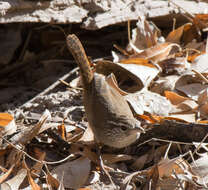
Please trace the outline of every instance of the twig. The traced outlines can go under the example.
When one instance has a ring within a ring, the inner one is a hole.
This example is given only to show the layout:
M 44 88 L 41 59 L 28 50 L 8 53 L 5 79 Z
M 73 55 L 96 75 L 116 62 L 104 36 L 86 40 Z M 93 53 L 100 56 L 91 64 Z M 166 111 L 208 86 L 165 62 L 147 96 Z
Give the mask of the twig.
M 149 142 L 154 141 L 158 141 L 170 143 L 178 144 L 189 145 L 194 146 L 193 143 L 188 143 L 176 141 L 173 141 L 161 139 L 156 138 L 152 138 L 136 146 L 138 147 L 143 145 Z
M 99 146 L 99 144 L 96 148 L 98 152 L 99 158 L 99 163 L 102 170 L 106 175 L 109 179 L 111 183 L 115 190 L 116 188 L 117 190 L 116 186 L 113 181 L 109 173 L 105 168 L 102 157 L 101 152 L 102 146 Z
M 202 140 L 200 143 L 197 147 L 192 154 L 193 156 L 201 147 L 201 146 L 207 138 L 208 137 L 208 133 Z M 186 160 L 189 161 L 190 157 Z
M 100 165 L 102 169 L 109 179 L 111 183 L 115 190 L 116 188 L 117 190 L 116 186 L 113 181 L 109 173 L 104 167 L 103 160 L 101 155 L 101 153 L 99 157 Z
M 173 18 L 173 26 L 172 31 L 174 31 L 176 26 L 176 18 Z
M 134 172 L 130 174 L 127 175 L 123 180 L 124 187 L 121 187 L 122 190 L 124 190 L 125 189 L 126 190 L 126 186 L 127 187 L 133 178 L 134 177 L 142 173 L 140 172 L 142 171 L 138 171 Z
M 59 79 L 59 81 L 68 87 L 72 87 L 69 85 L 70 84 L 65 81 L 61 79 Z
M 193 69 L 191 70 L 205 82 L 208 84 L 208 79 L 202 75 L 202 74 L 197 71 Z
M 113 47 L 115 48 L 123 54 L 123 55 L 128 56 L 129 56 L 129 53 L 125 50 L 118 46 L 119 45 L 114 44 Z
M 48 164 L 52 165 L 53 164 L 58 164 L 63 162 L 71 158 L 73 158 L 76 156 L 73 154 L 71 154 L 63 159 L 58 161 L 51 162 L 45 161 L 41 161 L 34 158 L 27 153 L 16 146 L 12 143 L 8 141 L 8 140 L 3 137 L 0 137 L 4 140 L 10 145 L 17 150 L 21 152 L 29 158 L 33 160 L 34 161 L 38 162 L 39 163 Z
M 168 153 L 172 144 L 172 142 L 170 142 L 166 151 L 164 158 L 168 158 Z
M 70 85 L 70 84 L 63 80 L 59 79 L 59 81 L 65 85 L 70 89 L 73 89 L 82 91 L 83 89 L 84 88 L 74 87 Z
M 126 23 L 128 23 L 127 27 L 128 31 L 128 40 L 130 44 L 131 41 L 131 37 L 130 24 L 130 20 L 128 20 L 128 22 Z
M 176 173 L 175 169 L 174 168 L 173 173 L 175 177 L 179 183 L 180 187 L 180 189 L 184 190 L 184 187 L 181 181 L 183 180 L 179 179 L 179 178 Z

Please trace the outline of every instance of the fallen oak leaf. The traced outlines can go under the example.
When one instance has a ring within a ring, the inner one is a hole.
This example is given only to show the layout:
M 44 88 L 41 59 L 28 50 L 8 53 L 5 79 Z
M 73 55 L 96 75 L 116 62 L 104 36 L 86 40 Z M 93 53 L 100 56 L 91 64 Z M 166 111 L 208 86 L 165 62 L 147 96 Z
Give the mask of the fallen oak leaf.
M 174 55 L 174 57 L 172 56 L 170 56 L 163 60 L 159 62 L 158 61 L 158 65 L 161 69 L 161 72 L 166 75 L 169 75 L 173 73 L 176 74 L 180 75 L 184 73 L 184 71 L 190 68 L 190 63 L 187 62 L 187 58 L 185 57 L 179 57 Z
M 99 164 L 99 158 L 96 152 L 94 151 L 92 151 L 92 149 L 96 149 L 95 144 L 82 144 L 84 142 L 79 143 L 81 144 L 76 143 L 71 144 L 69 151 L 70 153 L 74 154 L 78 154 L 82 155 L 86 157 L 93 162 L 97 164 L 98 162 Z
M 43 166 L 43 162 L 41 161 L 44 161 L 46 156 L 46 152 L 42 151 L 40 151 L 42 150 L 38 148 L 34 148 L 33 150 L 35 154 L 35 159 L 39 160 L 41 162 L 36 162 L 31 169 L 32 176 L 34 176 L 33 174 L 39 175 L 41 172 Z
M 179 77 L 178 75 L 167 75 L 169 76 L 161 77 L 157 80 L 151 83 L 149 90 L 153 92 L 157 93 L 163 96 L 164 96 L 164 91 L 173 91 L 175 88 L 175 84 L 177 81 Z
M 129 103 L 132 108 L 136 114 L 140 114 L 141 115 L 145 113 L 143 112 L 146 112 L 153 115 L 157 115 L 168 116 L 170 112 L 173 108 L 173 106 L 167 98 L 158 94 L 151 92 L 146 89 L 143 89 L 142 91 L 135 93 L 131 93 L 125 96 L 125 98 Z
M 190 123 L 188 122 L 195 123 L 196 121 L 196 113 L 192 113 L 196 111 L 195 110 L 191 110 L 191 111 L 180 112 L 171 114 L 171 117 L 176 119 L 173 120 L 183 122 L 185 123 L 186 122 Z
M 90 162 L 91 163 L 89 159 L 85 157 L 81 157 L 77 159 L 72 161 L 68 161 L 56 167 L 52 170 L 52 174 L 57 176 L 58 179 L 61 180 L 64 171 L 63 183 L 65 188 L 71 188 L 76 189 L 84 185 L 86 182 L 90 173 L 91 166 Z
M 129 56 L 129 58 L 142 58 L 150 60 L 154 62 L 157 62 L 162 60 L 166 58 L 169 54 L 172 48 L 175 46 L 179 49 L 180 52 L 181 48 L 178 44 L 174 43 L 164 42 L 166 43 L 161 43 L 154 46 L 150 48 L 144 50 L 143 52 L 139 53 Z
M 208 85 L 202 83 L 202 82 L 201 78 L 197 77 L 192 74 L 187 74 L 189 75 L 185 75 L 181 76 L 176 82 L 175 85 L 175 90 L 176 90 L 184 94 L 188 97 L 192 99 L 197 100 L 200 94 L 206 89 L 207 89 Z
M 195 14 L 194 18 L 193 19 L 193 23 L 199 27 L 201 30 L 202 28 L 202 30 L 207 28 L 208 26 L 208 14 Z
M 140 90 L 144 87 L 143 83 L 139 77 L 134 73 L 130 71 L 124 67 L 124 64 L 117 64 L 110 61 L 98 61 L 95 66 L 96 72 L 102 74 L 106 76 L 108 76 L 112 73 L 114 74 L 118 82 L 120 88 L 125 91 L 128 92 L 134 92 Z M 128 85 L 126 84 L 128 81 Z
M 9 170 L 2 175 L 0 177 L 0 184 L 2 184 L 8 177 L 12 172 L 15 165 L 12 165 Z
M 173 172 L 175 172 L 175 174 L 184 174 L 186 170 L 187 171 L 192 169 L 191 168 L 189 164 L 186 160 L 185 161 L 181 155 L 177 157 L 172 159 L 167 158 L 162 158 L 158 164 L 156 164 L 156 166 L 158 170 L 159 178 L 163 179 L 166 178 L 173 178 Z M 149 175 L 153 172 L 151 171 L 154 170 L 154 167 L 148 171 Z M 183 155 L 184 156 L 188 154 L 189 153 L 187 153 Z
M 208 58 L 208 53 L 204 53 L 204 54 L 199 55 L 195 58 L 193 63 L 191 65 L 191 69 L 196 71 L 200 73 L 206 73 L 208 70 L 207 62 L 206 62 Z
M 21 145 L 25 145 L 35 137 L 39 132 L 44 123 L 47 121 L 48 116 L 45 116 L 40 119 L 40 120 L 34 127 L 30 129 L 31 128 L 28 128 L 23 131 L 22 131 L 11 138 L 10 137 L 10 142 L 15 145 L 16 144 L 20 143 Z
M 117 154 L 119 155 L 113 154 L 103 154 L 102 157 L 104 164 L 106 163 L 107 164 L 113 164 L 118 162 L 132 160 L 133 158 L 132 156 L 123 154 Z
M 151 22 L 151 23 L 144 18 L 146 17 L 139 17 L 136 25 L 137 27 L 132 30 L 132 35 L 130 33 L 130 22 L 128 22 L 128 35 L 129 43 L 127 47 L 127 49 L 130 53 L 134 52 L 138 53 L 142 51 L 143 49 L 151 47 L 157 44 L 158 39 L 158 35 L 160 32 L 158 28 Z M 132 37 L 130 38 L 131 35 Z
M 179 44 L 184 32 L 185 31 L 189 29 L 192 25 L 191 23 L 187 23 L 174 30 L 170 32 L 166 38 L 166 42 L 177 43 Z
M 112 72 L 110 75 L 106 77 L 106 80 L 109 85 L 116 90 L 123 96 L 127 95 L 128 93 L 124 91 L 120 88 L 119 87 L 115 76 Z
M 186 100 L 182 102 L 177 105 L 178 106 L 176 107 L 181 109 L 183 113 L 186 112 L 191 112 L 195 113 L 198 107 L 198 103 L 197 105 L 196 101 L 189 99 L 191 100 Z
M 120 63 L 125 64 L 134 64 L 146 66 L 150 67 L 157 68 L 155 65 L 146 59 L 144 58 L 130 58 L 126 59 L 123 59 L 119 61 Z
M 122 62 L 116 63 L 127 70 L 133 74 L 142 81 L 144 87 L 148 87 L 149 85 L 152 81 L 159 73 L 161 70 L 162 69 L 158 66 L 156 66 L 156 64 L 148 62 L 142 58 L 129 58 L 129 59 L 121 61 Z M 144 60 L 144 63 L 142 63 L 142 60 Z
M 177 94 L 177 93 L 169 91 L 165 91 L 164 93 L 166 98 L 169 100 L 170 100 L 170 101 L 173 105 L 177 105 L 187 100 L 190 100 L 190 98 L 185 97 Z
M 3 134 L 3 135 L 7 136 L 5 135 L 11 135 L 16 132 L 17 128 L 16 124 L 15 123 L 14 119 L 12 115 L 8 113 L 0 113 L 0 129 Z
M 54 177 L 52 175 L 47 168 L 47 172 L 46 177 L 47 183 L 52 189 L 53 190 L 59 189 L 58 188 L 60 184 L 59 180 L 58 180 Z
M 195 53 L 194 53 L 190 55 L 188 55 L 187 60 L 189 62 L 194 63 L 196 58 L 201 55 L 205 54 L 205 52 L 197 52 Z
M 165 121 L 166 120 L 171 120 L 181 122 L 186 122 L 185 120 L 175 117 L 171 117 L 170 115 L 169 117 L 154 115 L 139 115 L 137 114 L 136 116 L 139 120 L 142 119 L 146 121 L 148 121 L 152 124 L 161 123 Z
M 197 123 L 206 124 L 208 124 L 208 120 L 198 120 Z
M 32 190 L 41 190 L 40 186 L 36 183 L 35 182 L 32 177 L 30 171 L 27 171 L 27 174 L 28 180 L 31 186 Z
M 58 188 L 58 190 L 65 190 L 65 188 L 64 188 L 64 184 L 63 184 L 63 175 L 60 181 L 60 184 Z M 64 175 L 64 174 L 63 174 Z
M 187 183 L 187 181 L 183 180 L 181 180 L 178 176 L 182 174 L 185 175 L 189 175 L 191 170 L 191 168 L 188 163 L 183 158 L 179 157 L 180 158 L 175 158 L 170 160 L 166 158 L 166 159 L 161 160 L 160 163 L 157 164 L 158 173 L 159 177 L 157 182 L 157 186 L 163 189 L 168 186 L 168 189 L 174 189 L 178 187 L 179 179 L 180 181 L 180 186 L 184 188 L 186 187 Z
M 65 125 L 63 120 L 62 123 L 62 124 L 58 126 L 58 132 L 61 137 L 65 140 L 66 140 L 66 130 Z
M 171 0 L 169 1 L 178 8 L 183 10 L 186 14 L 183 15 L 187 18 L 189 18 L 187 19 L 193 23 L 193 24 L 190 28 L 189 27 L 185 33 L 184 31 L 183 40 L 185 43 L 185 44 L 192 41 L 194 39 L 196 39 L 200 37 L 201 35 L 201 31 L 199 31 L 207 27 L 207 24 L 200 19 L 200 16 L 197 16 L 190 13 L 176 3 Z
M 27 174 L 27 170 L 25 169 L 20 169 L 14 177 L 1 184 L 1 189 L 12 190 L 19 190 L 19 188 L 25 178 Z

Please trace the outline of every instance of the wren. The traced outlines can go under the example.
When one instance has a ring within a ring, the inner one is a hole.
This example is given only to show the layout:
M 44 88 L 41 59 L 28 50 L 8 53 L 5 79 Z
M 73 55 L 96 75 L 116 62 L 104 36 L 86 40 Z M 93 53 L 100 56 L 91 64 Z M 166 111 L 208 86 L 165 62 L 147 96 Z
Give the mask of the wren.
M 90 63 L 87 57 L 84 49 L 80 41 L 76 35 L 72 34 L 67 37 L 67 45 L 74 58 L 80 69 L 80 73 L 82 80 L 84 90 L 83 91 L 83 96 L 84 106 L 88 122 L 94 134 L 95 141 L 102 144 L 117 148 L 122 148 L 127 146 L 131 144 L 136 141 L 139 137 L 141 132 L 144 132 L 143 128 L 141 127 L 140 122 L 135 119 L 132 113 L 128 104 L 122 95 L 108 84 L 105 79 L 105 76 L 101 74 L 93 73 L 90 67 Z

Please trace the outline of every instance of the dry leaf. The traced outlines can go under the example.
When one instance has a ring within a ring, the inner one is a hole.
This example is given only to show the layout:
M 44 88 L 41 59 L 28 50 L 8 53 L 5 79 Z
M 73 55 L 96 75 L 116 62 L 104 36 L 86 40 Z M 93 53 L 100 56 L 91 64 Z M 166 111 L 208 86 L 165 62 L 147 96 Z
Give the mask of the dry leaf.
M 195 17 L 193 19 L 194 24 L 201 29 L 207 28 L 208 26 L 208 14 L 195 14 Z
M 170 75 L 165 77 L 161 77 L 156 81 L 154 81 L 150 87 L 150 91 L 157 93 L 161 95 L 164 95 L 164 91 L 173 91 L 175 88 L 175 84 L 179 77 L 180 76 L 174 75 Z
M 184 31 L 185 29 L 185 31 L 189 29 L 190 28 L 192 24 L 191 23 L 187 23 L 174 30 L 169 33 L 166 39 L 167 42 L 176 43 L 178 43 L 179 44 Z
M 27 170 L 25 169 L 21 169 L 14 177 L 7 181 L 2 184 L 1 185 L 1 189 L 4 190 L 19 190 L 19 188 L 21 184 L 25 178 L 27 174 Z
M 106 80 L 109 85 L 116 90 L 123 96 L 127 95 L 129 93 L 127 93 L 118 87 L 118 84 L 114 74 L 112 72 L 110 75 L 106 77 Z
M 63 182 L 63 175 L 62 178 L 60 182 L 60 184 L 58 188 L 58 190 L 65 190 Z
M 193 63 L 194 63 L 196 58 L 199 56 L 204 54 L 206 52 L 196 52 L 188 56 L 187 61 Z M 193 48 L 193 45 L 190 46 Z M 199 48 L 194 48 L 197 49 Z M 198 43 L 197 44 L 198 46 Z
M 49 171 L 47 171 L 46 179 L 48 184 L 48 186 L 49 184 L 52 189 L 53 190 L 59 189 L 58 188 L 60 183 L 57 179 L 53 177 Z
M 157 44 L 157 33 L 159 33 L 158 29 L 152 25 L 144 18 L 146 17 L 139 17 L 138 20 L 137 24 L 137 28 L 133 29 L 132 32 L 132 38 L 128 45 L 127 49 L 129 52 L 133 50 L 136 52 L 140 52 L 137 50 L 142 50 L 155 45 Z
M 21 165 L 21 161 L 23 153 L 20 151 L 14 148 L 12 148 L 7 157 L 6 162 L 6 167 L 10 166 L 14 164 L 15 164 L 15 167 L 17 167 Z
M 159 62 L 158 63 L 158 64 L 161 68 L 162 69 L 162 73 L 165 75 L 176 74 L 180 75 L 184 73 L 186 70 L 190 69 L 190 63 L 187 62 L 187 58 L 185 57 L 168 57 L 168 58 L 163 60 Z
M 157 190 L 161 188 L 156 186 L 158 185 L 157 184 L 159 179 L 159 174 L 157 165 L 155 166 L 153 166 L 148 172 L 149 176 L 148 174 L 148 180 L 149 184 L 147 185 L 151 186 L 152 189 L 156 189 Z M 147 189 L 149 189 L 149 187 L 144 188 Z M 151 185 L 150 182 L 150 181 L 152 181 Z
M 12 165 L 8 171 L 4 174 L 2 175 L 1 173 L 0 180 L 0 184 L 2 184 L 8 177 L 11 173 L 14 167 L 14 165 Z
M 165 93 L 165 97 L 169 100 L 170 100 L 170 101 L 173 105 L 177 105 L 185 101 L 186 100 L 191 100 L 189 98 L 181 96 L 174 92 L 168 91 L 163 92 Z
M 59 135 L 63 138 L 62 139 L 66 140 L 66 130 L 64 122 L 64 120 L 61 125 L 58 126 L 58 131 Z
M 71 188 L 76 189 L 84 185 L 88 178 L 90 171 L 91 167 L 90 164 L 90 160 L 87 158 L 82 157 L 78 159 L 73 161 L 68 161 L 58 166 L 54 169 L 52 171 L 53 174 L 56 174 L 58 179 L 60 180 L 62 175 L 63 175 L 63 179 L 64 187 L 67 188 Z
M 3 135 L 10 135 L 16 132 L 17 128 L 17 127 L 14 120 L 13 116 L 8 113 L 0 113 L 0 126 L 3 130 L 2 131 Z
M 169 160 L 170 159 L 165 159 L 161 160 L 158 164 L 158 169 L 160 178 L 167 178 L 172 177 L 174 171 L 177 174 L 185 174 L 183 173 L 187 170 L 189 170 L 189 166 L 187 162 L 181 158 L 176 158 Z
M 206 90 L 202 91 L 202 93 L 200 93 L 198 99 L 199 107 L 199 111 L 202 116 L 207 119 L 208 117 L 207 118 L 208 110 L 208 89 L 204 89 Z
M 146 60 L 142 58 L 128 58 L 130 59 L 122 60 L 121 59 L 120 63 L 116 63 L 127 70 L 136 76 L 142 81 L 143 85 L 143 86 L 148 87 L 151 82 L 158 74 L 160 70 L 154 65 L 150 63 Z
M 208 72 L 208 67 L 207 62 L 208 58 L 208 54 L 207 53 L 205 54 L 200 55 L 195 58 L 193 63 L 191 65 L 191 69 L 198 71 L 200 73 L 204 73 Z
M 44 151 L 40 151 L 42 150 L 38 148 L 34 148 L 33 150 L 35 154 L 35 158 L 40 161 L 41 161 L 41 162 L 45 160 L 46 154 Z M 36 174 L 38 175 L 40 174 L 43 166 L 43 163 L 37 162 L 36 162 L 31 169 L 32 176 L 34 172 Z
M 98 61 L 100 62 L 96 62 L 96 67 L 95 65 L 96 72 L 103 74 L 106 76 L 108 76 L 112 73 L 114 74 L 119 85 L 118 86 L 123 90 L 127 92 L 133 92 L 141 90 L 143 87 L 144 86 L 143 83 L 139 77 L 133 73 L 124 68 L 124 64 L 118 64 L 108 61 Z
M 185 114 L 172 114 L 170 115 L 172 116 L 168 118 L 171 118 L 172 117 L 175 121 L 176 120 L 183 122 L 190 122 L 188 123 L 192 122 L 192 123 L 196 122 L 196 114 L 194 113 L 189 113 L 191 114 L 187 113 Z
M 29 170 L 27 173 L 28 180 L 32 188 L 32 190 L 41 190 L 40 186 L 36 183 L 35 182 L 31 176 L 31 174 Z
M 135 159 L 131 166 L 131 168 L 133 168 L 135 170 L 141 170 L 147 162 L 147 161 L 149 158 L 149 154 L 145 154 L 141 156 L 140 157 Z
M 190 98 L 191 98 L 195 100 L 197 100 L 199 95 L 202 91 L 208 87 L 208 85 L 206 85 L 199 83 L 193 83 L 185 85 L 181 85 L 181 87 L 176 81 L 176 89 L 181 92 L 183 93 Z
M 198 31 L 197 27 L 193 24 L 194 25 L 189 26 L 191 27 L 184 28 L 184 30 L 183 35 L 181 40 L 185 45 L 191 42 L 195 39 L 199 40 L 200 37 Z
M 185 112 L 186 110 L 186 112 L 190 111 L 194 111 L 198 106 L 198 104 L 193 100 L 186 100 L 182 102 L 177 105 L 177 108 L 179 108 L 183 111 Z
M 198 93 L 200 93 L 198 97 L 198 101 L 199 105 L 202 105 L 208 102 L 208 88 L 206 88 L 206 89 L 200 92 Z
M 102 158 L 104 162 L 104 163 L 111 164 L 118 162 L 130 160 L 132 160 L 132 156 L 123 154 L 117 154 L 119 155 L 111 154 L 104 154 L 103 153 Z
M 208 156 L 206 152 L 205 154 L 204 154 L 199 158 L 192 163 L 192 170 L 194 174 L 194 176 L 193 180 L 197 183 L 202 185 L 207 184 L 208 184 Z M 207 146 L 207 145 L 208 144 L 204 145 Z
M 208 116 L 208 103 L 206 103 L 204 104 L 200 106 L 199 105 L 199 110 L 201 115 L 203 119 L 206 118 L 207 120 Z
M 135 112 L 140 115 L 144 114 L 144 112 L 147 112 L 153 115 L 168 116 L 168 115 L 172 108 L 172 106 L 169 101 L 164 97 L 160 95 L 149 91 L 145 89 L 143 91 L 125 96 L 126 100 L 128 101 Z
M 13 144 L 17 144 L 19 143 L 23 145 L 25 145 L 30 141 L 37 135 L 38 135 L 39 132 L 41 128 L 47 120 L 48 116 L 49 115 L 47 111 L 41 116 L 41 117 L 38 123 L 33 127 L 32 128 L 28 128 L 22 131 L 16 135 L 11 138 L 10 140 Z
M 166 42 L 167 43 L 164 43 L 158 44 L 150 48 L 146 49 L 141 53 L 133 55 L 132 55 L 128 58 L 142 58 L 150 60 L 154 62 L 157 62 L 162 60 L 166 58 L 169 54 L 171 50 L 174 46 L 178 48 L 180 51 L 180 46 L 178 44 Z
M 92 150 L 90 147 L 86 146 L 84 148 L 83 154 L 84 152 L 84 156 L 86 157 L 91 161 L 95 163 L 99 163 L 99 158 L 97 154 L 98 153 L 96 153 L 93 151 Z

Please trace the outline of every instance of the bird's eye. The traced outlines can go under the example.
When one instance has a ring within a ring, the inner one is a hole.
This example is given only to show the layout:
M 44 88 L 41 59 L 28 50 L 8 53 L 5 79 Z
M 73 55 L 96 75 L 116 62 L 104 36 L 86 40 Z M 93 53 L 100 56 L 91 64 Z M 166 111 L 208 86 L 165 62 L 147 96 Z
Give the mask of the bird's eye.
M 125 126 L 121 126 L 121 130 L 124 131 L 128 130 L 127 129 L 127 127 Z

